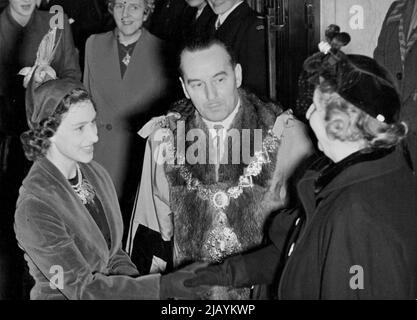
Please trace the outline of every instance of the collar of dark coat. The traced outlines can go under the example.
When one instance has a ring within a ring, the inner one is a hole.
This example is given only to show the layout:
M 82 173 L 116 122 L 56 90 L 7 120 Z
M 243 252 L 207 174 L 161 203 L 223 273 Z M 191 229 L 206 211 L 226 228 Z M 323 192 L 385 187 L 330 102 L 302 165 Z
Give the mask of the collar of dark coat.
M 406 6 L 408 0 L 400 0 L 396 2 L 392 5 L 394 6 L 391 12 L 387 18 L 386 22 L 387 24 L 397 22 L 399 22 L 403 14 L 403 11 Z
M 86 218 L 90 223 L 87 225 L 80 225 L 80 229 L 90 228 L 90 225 L 95 230 L 94 234 L 90 234 L 90 240 L 98 245 L 100 243 L 104 251 L 108 250 L 107 243 L 97 225 L 88 211 L 74 192 L 70 184 L 56 166 L 45 157 L 35 162 L 23 182 L 23 186 L 27 192 L 42 200 L 60 215 L 65 216 L 64 212 L 70 207 L 78 209 L 67 213 L 81 221 Z M 122 235 L 118 230 L 122 230 L 123 226 L 115 191 L 113 186 L 109 183 L 110 179 L 105 179 L 105 170 L 99 166 L 94 162 L 87 164 L 80 164 L 81 171 L 85 177 L 93 186 L 105 212 L 111 235 L 112 246 L 109 255 L 113 255 L 118 248 Z M 102 258 L 107 258 L 105 254 Z
M 341 161 L 337 163 L 330 162 L 329 164 L 324 166 L 319 172 L 320 172 L 315 182 L 315 193 L 316 195 L 320 194 L 323 189 L 327 186 L 340 174 L 344 171 L 356 164 L 363 163 L 380 159 L 391 153 L 394 149 L 367 149 L 361 150 L 352 154 Z
M 262 138 L 264 139 L 267 135 L 269 130 L 273 128 L 276 119 L 283 110 L 277 104 L 263 102 L 253 94 L 239 88 L 239 93 L 241 104 L 240 108 L 233 121 L 230 128 L 243 129 L 250 129 L 251 135 L 250 140 L 252 154 L 253 150 L 254 134 L 254 129 L 262 129 Z M 197 128 L 204 131 L 206 137 L 209 137 L 208 129 L 205 123 L 199 114 L 195 109 L 190 100 L 182 100 L 174 106 L 174 110 L 182 115 L 180 121 L 185 121 L 185 133 Z M 232 154 L 233 148 L 232 143 L 228 143 L 228 164 L 221 164 L 219 167 L 219 181 L 232 184 L 237 182 L 239 177 L 244 173 L 244 169 L 247 167 L 248 163 L 244 163 L 241 151 L 239 164 L 233 164 Z M 193 173 L 193 176 L 207 185 L 216 183 L 215 165 L 209 164 L 198 164 L 190 165 L 186 163 L 187 168 Z M 267 180 L 265 174 L 273 169 L 271 168 L 273 160 L 270 165 L 265 165 L 266 169 L 256 178 L 254 182 L 263 185 Z M 176 178 L 171 181 L 175 184 L 183 183 L 181 178 L 175 174 Z M 206 142 L 206 163 L 208 163 L 209 147 L 210 142 Z M 185 146 L 186 150 L 196 142 L 195 141 L 187 141 Z M 176 140 L 177 132 L 176 128 L 171 128 L 174 134 Z M 172 171 L 167 166 L 167 172 Z M 242 148 L 242 142 L 240 147 Z
M 50 182 L 59 183 L 64 188 L 68 191 L 73 191 L 70 185 L 63 175 L 55 165 L 45 157 L 44 157 L 36 161 L 35 161 L 27 177 L 23 182 L 23 186 L 28 190 L 35 195 L 39 197 L 44 197 L 48 192 L 48 187 L 50 186 L 45 185 L 45 176 Z M 85 165 L 80 165 L 83 172 L 85 172 Z M 42 184 L 40 179 L 42 179 Z
M 298 184 L 297 188 L 299 197 L 308 216 L 312 213 L 320 201 L 336 190 L 339 190 L 389 173 L 398 169 L 403 166 L 407 166 L 403 153 L 395 148 L 390 149 L 364 150 L 355 153 L 338 163 L 333 163 L 324 156 L 318 159 L 307 171 Z

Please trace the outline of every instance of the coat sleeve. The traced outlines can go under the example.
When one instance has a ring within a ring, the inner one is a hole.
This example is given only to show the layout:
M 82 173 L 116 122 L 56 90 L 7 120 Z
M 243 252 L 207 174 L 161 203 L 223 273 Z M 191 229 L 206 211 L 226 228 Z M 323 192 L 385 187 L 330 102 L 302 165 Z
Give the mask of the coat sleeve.
M 290 209 L 286 210 L 282 210 L 275 215 L 269 228 L 268 233 L 271 244 L 262 249 L 243 255 L 242 258 L 248 283 L 243 278 L 234 280 L 246 285 L 261 284 L 270 284 L 280 279 L 279 278 L 286 260 L 285 253 L 285 249 L 288 244 L 290 237 L 294 227 L 295 221 L 299 216 L 299 211 L 296 209 Z M 260 265 L 259 261 L 263 261 Z
M 215 283 L 218 285 L 229 285 L 235 287 L 248 287 L 253 285 L 270 284 L 279 279 L 279 277 L 285 262 L 285 258 L 284 254 L 287 243 L 294 225 L 295 220 L 298 216 L 298 210 L 285 210 L 277 214 L 274 218 L 269 229 L 269 237 L 271 241 L 269 245 L 254 251 L 226 259 L 215 271 L 223 274 L 216 276 L 216 279 L 221 279 L 222 282 Z
M 388 29 L 387 20 L 395 6 L 397 5 L 397 1 L 395 1 L 390 7 L 384 19 L 380 33 L 378 39 L 377 46 L 374 51 L 374 59 L 380 64 L 384 66 L 386 65 L 385 58 L 385 52 L 387 44 L 388 38 Z
M 109 273 L 113 275 L 126 275 L 134 277 L 139 275 L 139 273 L 135 265 L 134 265 L 129 257 L 125 251 L 121 248 L 121 244 L 120 243 L 120 247 L 117 251 L 114 256 L 112 256 L 109 262 Z
M 81 72 L 79 64 L 79 55 L 78 51 L 75 46 L 73 37 L 70 25 L 66 16 L 65 15 L 64 22 L 64 27 L 61 41 L 62 45 L 62 54 L 60 57 L 59 66 L 59 70 L 56 70 L 58 78 L 70 78 L 76 80 L 81 81 Z
M 322 276 L 321 299 L 368 299 L 372 300 L 389 299 L 409 299 L 415 285 L 410 279 L 410 273 L 415 273 L 409 266 L 400 238 L 388 224 L 379 219 L 374 207 L 364 202 L 348 201 L 332 212 L 333 218 L 322 242 Z
M 72 236 L 68 232 L 62 220 L 57 217 L 47 205 L 35 198 L 29 198 L 19 205 L 16 215 L 15 229 L 19 244 L 34 264 L 46 278 L 50 280 L 50 271 L 52 266 L 61 266 L 64 272 L 63 288 L 59 289 L 66 298 L 79 300 L 88 299 L 159 299 L 159 283 L 160 275 L 153 275 L 134 278 L 124 275 L 117 275 L 111 276 L 96 272 L 91 268 L 78 248 Z

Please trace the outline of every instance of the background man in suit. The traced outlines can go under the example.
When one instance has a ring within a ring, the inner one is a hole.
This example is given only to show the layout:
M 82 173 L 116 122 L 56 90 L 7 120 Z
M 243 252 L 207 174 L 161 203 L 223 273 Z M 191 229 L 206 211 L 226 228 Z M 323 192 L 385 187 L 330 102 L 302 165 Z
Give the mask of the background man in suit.
M 183 42 L 192 37 L 210 34 L 211 27 L 215 18 L 215 14 L 209 5 L 208 5 L 206 0 L 184 0 L 188 5 L 184 10 L 182 20 L 182 29 L 181 27 Z
M 136 134 L 137 130 L 149 119 L 154 112 L 164 112 L 160 108 L 168 105 L 164 99 L 168 90 L 168 82 L 163 57 L 163 43 L 144 28 L 143 23 L 147 19 L 150 12 L 149 3 L 145 0 L 111 0 L 109 6 L 117 26 L 114 30 L 106 33 L 94 35 L 87 39 L 84 75 L 84 83 L 97 107 L 98 113 L 98 127 L 100 139 L 95 151 L 95 159 L 108 170 L 116 188 L 120 203 L 125 224 L 129 221 L 143 158 L 144 143 Z
M 182 14 L 184 10 L 187 5 L 184 0 L 154 0 L 155 7 L 154 11 L 148 23 L 150 32 L 160 38 L 167 41 L 171 42 L 175 44 L 178 34 L 178 27 L 181 23 Z
M 241 64 L 243 72 L 243 81 L 242 86 L 256 94 L 261 98 L 267 98 L 268 94 L 267 56 L 266 51 L 264 23 L 257 13 L 243 0 L 208 0 L 208 2 L 217 16 L 217 18 L 212 25 L 212 31 L 218 39 L 219 39 L 232 49 L 236 57 L 237 61 Z
M 410 151 L 413 165 L 415 172 L 417 169 L 417 0 L 400 0 L 394 2 L 391 6 L 386 15 L 378 41 L 378 45 L 374 52 L 374 58 L 391 72 L 395 79 L 401 95 L 402 102 L 401 119 L 407 123 L 410 131 L 407 140 L 408 147 Z

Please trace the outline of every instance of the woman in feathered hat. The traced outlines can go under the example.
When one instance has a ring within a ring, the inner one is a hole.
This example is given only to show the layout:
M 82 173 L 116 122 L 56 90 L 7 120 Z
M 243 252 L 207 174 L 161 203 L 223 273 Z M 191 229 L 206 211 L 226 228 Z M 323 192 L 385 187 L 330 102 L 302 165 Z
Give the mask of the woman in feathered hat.
M 280 213 L 274 219 L 269 233 L 272 244 L 256 252 L 232 258 L 220 265 L 210 266 L 197 271 L 197 278 L 187 281 L 185 285 L 233 285 L 239 287 L 259 283 L 279 283 L 275 296 L 281 299 L 417 299 L 417 181 L 400 146 L 407 132 L 407 125 L 398 122 L 400 99 L 390 75 L 371 58 L 357 55 L 345 55 L 337 50 L 326 53 L 317 54 L 306 61 L 305 67 L 316 86 L 313 101 L 306 115 L 317 138 L 319 149 L 325 153 L 305 174 L 298 184 L 300 208 Z
M 87 92 L 79 82 L 67 79 L 59 80 L 50 80 L 44 83 L 35 83 L 41 69 L 37 69 L 29 84 L 27 92 L 27 114 L 30 130 L 24 133 L 21 138 L 27 158 L 34 163 L 21 188 L 15 215 L 15 231 L 18 242 L 23 251 L 35 284 L 31 292 L 31 299 L 154 299 L 178 296 L 184 298 L 194 297 L 194 292 L 181 290 L 182 281 L 193 274 L 192 271 L 181 271 L 161 277 L 159 274 L 141 277 L 128 256 L 121 248 L 123 226 L 115 189 L 106 170 L 93 160 L 94 145 L 98 140 L 96 122 L 96 110 Z

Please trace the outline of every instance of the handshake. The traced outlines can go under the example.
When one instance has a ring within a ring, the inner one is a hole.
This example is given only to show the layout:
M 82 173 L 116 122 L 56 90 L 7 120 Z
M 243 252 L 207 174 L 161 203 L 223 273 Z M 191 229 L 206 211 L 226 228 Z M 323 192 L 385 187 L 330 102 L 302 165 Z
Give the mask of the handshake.
M 168 299 L 173 298 L 187 300 L 201 300 L 209 298 L 212 285 L 213 286 L 233 286 L 234 284 L 232 280 L 233 274 L 229 272 L 228 264 L 212 265 L 202 262 L 197 262 L 175 272 L 162 276 L 160 282 L 160 299 Z

